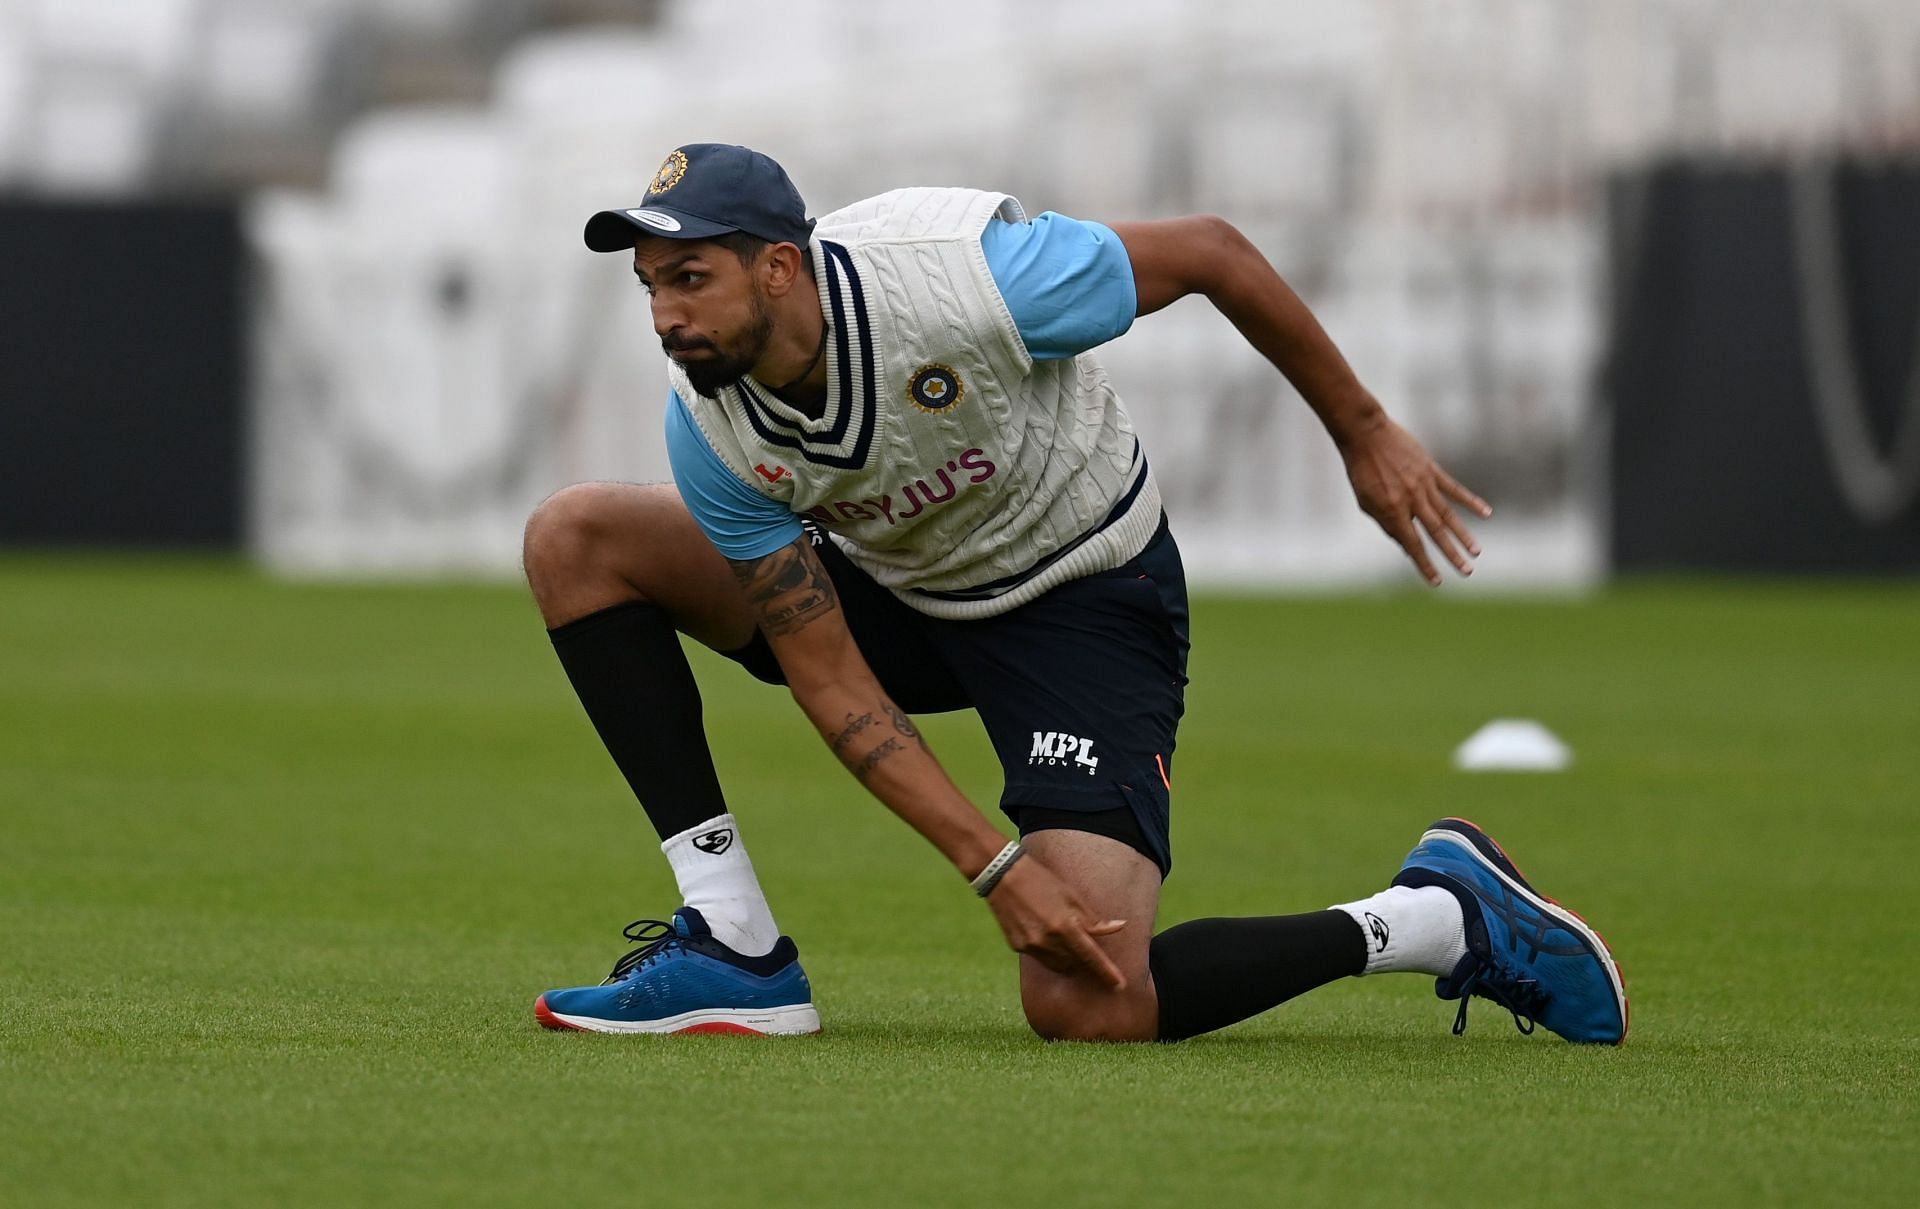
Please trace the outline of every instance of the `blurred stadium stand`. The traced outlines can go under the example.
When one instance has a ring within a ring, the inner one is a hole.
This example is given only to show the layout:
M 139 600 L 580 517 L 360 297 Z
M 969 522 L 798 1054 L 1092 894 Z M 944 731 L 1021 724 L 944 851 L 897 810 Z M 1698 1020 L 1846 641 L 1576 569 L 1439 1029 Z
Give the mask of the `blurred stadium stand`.
M 0 0 L 0 185 L 33 192 L 142 195 L 277 183 L 322 186 L 330 143 L 352 116 L 383 103 L 484 99 L 498 58 L 529 32 L 555 24 L 656 20 L 656 0 L 158 0 Z
M 1216 210 L 1244 226 L 1315 306 L 1370 386 L 1500 508 L 1477 582 L 1581 584 L 1609 562 L 1609 413 L 1597 383 L 1623 306 L 1611 295 L 1608 184 L 1676 159 L 1782 165 L 1809 156 L 1892 157 L 1920 153 L 1920 6 L 1909 0 L 1191 0 L 977 0 L 969 4 L 832 0 L 0 0 L 0 190 L 36 198 L 241 194 L 255 256 L 250 539 L 259 556 L 290 571 L 510 570 L 521 518 L 543 493 L 578 477 L 661 477 L 659 359 L 640 298 L 616 266 L 580 250 L 579 224 L 594 209 L 635 199 L 666 148 L 702 138 L 750 143 L 781 158 L 817 211 L 904 182 L 1005 187 L 1029 205 L 1106 219 Z M 1396 555 L 1352 509 L 1339 466 L 1306 411 L 1218 317 L 1193 302 L 1157 316 L 1106 354 L 1155 455 L 1198 577 L 1349 583 L 1401 574 Z

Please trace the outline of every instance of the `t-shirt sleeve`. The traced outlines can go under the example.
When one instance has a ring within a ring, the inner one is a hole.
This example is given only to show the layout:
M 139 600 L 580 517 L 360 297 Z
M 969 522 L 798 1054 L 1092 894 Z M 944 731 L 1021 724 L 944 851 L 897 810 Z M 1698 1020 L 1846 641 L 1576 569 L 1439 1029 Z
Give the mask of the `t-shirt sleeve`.
M 689 511 L 714 546 L 727 558 L 743 561 L 763 557 L 796 540 L 804 532 L 798 517 L 786 507 L 741 482 L 718 456 L 676 392 L 670 392 L 666 412 L 666 446 L 676 486 Z
M 1048 210 L 1029 222 L 989 221 L 981 238 L 989 270 L 1006 302 L 1028 351 L 1037 360 L 1065 359 L 1117 337 L 1130 327 L 1138 307 L 1130 258 L 1116 233 L 1099 222 L 1077 220 Z

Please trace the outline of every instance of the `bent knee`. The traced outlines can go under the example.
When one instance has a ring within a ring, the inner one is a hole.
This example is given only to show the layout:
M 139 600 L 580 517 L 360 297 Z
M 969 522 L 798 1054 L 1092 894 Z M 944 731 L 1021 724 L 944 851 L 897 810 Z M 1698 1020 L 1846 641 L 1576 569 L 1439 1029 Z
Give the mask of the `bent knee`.
M 660 489 L 622 484 L 588 482 L 560 489 L 537 506 L 527 521 L 523 537 L 523 568 L 530 588 L 550 626 L 625 600 L 650 598 L 644 588 L 649 562 L 656 557 L 654 535 L 650 533 L 671 506 L 680 505 L 677 497 L 662 499 Z
M 1135 996 L 1088 990 L 1065 994 L 1057 993 L 1030 995 L 1023 998 L 1026 1019 L 1035 1034 L 1047 1041 L 1135 1042 L 1155 1040 L 1157 1036 L 1157 1013 Z
M 579 483 L 560 489 L 541 502 L 529 517 L 523 533 L 523 553 L 530 575 L 539 566 L 573 562 L 613 532 L 620 506 L 616 485 L 600 483 Z
M 676 536 L 685 542 L 698 534 L 672 486 L 644 486 L 589 481 L 560 489 L 537 506 L 527 521 L 523 536 L 523 567 L 536 596 L 566 591 L 569 585 L 631 580 L 636 574 L 644 574 L 649 564 L 671 551 Z

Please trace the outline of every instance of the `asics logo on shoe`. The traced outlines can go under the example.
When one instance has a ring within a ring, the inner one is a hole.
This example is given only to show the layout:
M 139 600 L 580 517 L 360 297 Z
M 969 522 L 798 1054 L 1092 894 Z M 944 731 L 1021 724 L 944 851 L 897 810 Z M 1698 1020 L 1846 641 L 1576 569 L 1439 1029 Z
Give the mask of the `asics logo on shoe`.
M 731 829 L 722 828 L 694 837 L 691 843 L 699 850 L 715 855 L 723 854 L 733 844 L 734 834 Z
M 1547 943 L 1548 931 L 1560 927 L 1558 922 L 1536 911 L 1531 904 L 1515 896 L 1509 888 L 1500 884 L 1497 897 L 1484 893 L 1479 894 L 1483 908 L 1508 925 L 1508 949 L 1518 952 L 1523 944 L 1528 951 L 1524 959 L 1529 962 L 1537 961 L 1541 955 L 1568 957 L 1589 955 L 1589 950 L 1575 939 L 1575 943 L 1555 945 Z
M 1383 952 L 1388 944 L 1390 933 L 1388 926 L 1382 918 L 1371 912 L 1364 912 L 1368 928 L 1375 945 L 1375 952 Z

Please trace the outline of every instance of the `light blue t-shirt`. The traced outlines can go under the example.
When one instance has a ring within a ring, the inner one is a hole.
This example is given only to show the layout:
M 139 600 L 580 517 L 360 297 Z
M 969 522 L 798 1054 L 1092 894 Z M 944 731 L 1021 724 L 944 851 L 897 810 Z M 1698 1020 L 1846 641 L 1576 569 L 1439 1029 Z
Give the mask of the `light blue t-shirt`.
M 1117 234 L 1101 223 L 1072 219 L 1049 210 L 1026 224 L 990 220 L 981 238 L 989 270 L 1007 305 L 1023 341 L 1035 361 L 1067 359 L 1125 333 L 1136 315 L 1137 301 L 1131 262 Z M 725 557 L 742 561 L 762 557 L 794 541 L 803 531 L 798 517 L 778 502 L 742 483 L 715 453 L 676 392 L 670 391 L 666 415 L 667 449 L 677 488 L 700 527 Z

